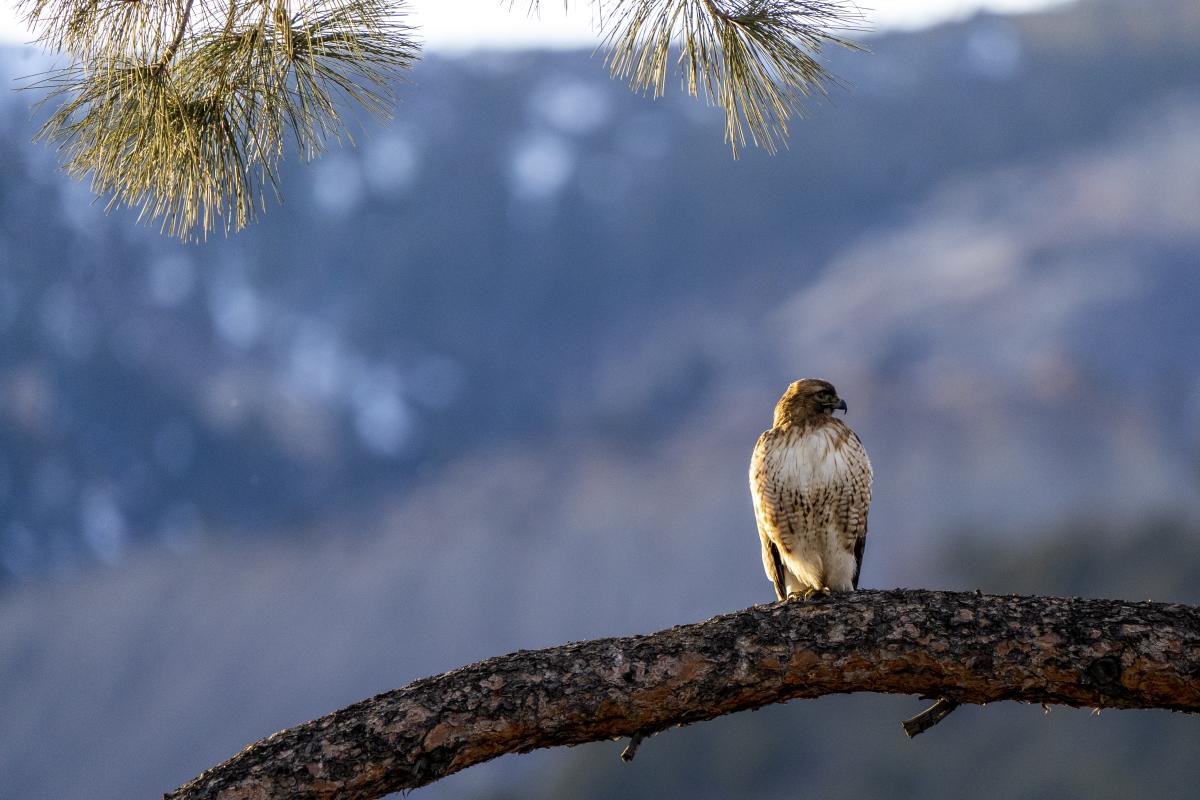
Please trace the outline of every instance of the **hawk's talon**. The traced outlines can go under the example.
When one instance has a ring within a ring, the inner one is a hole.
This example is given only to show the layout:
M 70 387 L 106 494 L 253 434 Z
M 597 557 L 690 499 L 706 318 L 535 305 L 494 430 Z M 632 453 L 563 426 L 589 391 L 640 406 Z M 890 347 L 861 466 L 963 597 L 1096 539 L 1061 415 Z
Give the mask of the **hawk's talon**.
M 788 593 L 786 597 L 786 601 L 807 601 L 818 595 L 825 597 L 831 597 L 833 593 L 829 587 L 816 588 L 810 587 L 802 591 L 793 591 Z

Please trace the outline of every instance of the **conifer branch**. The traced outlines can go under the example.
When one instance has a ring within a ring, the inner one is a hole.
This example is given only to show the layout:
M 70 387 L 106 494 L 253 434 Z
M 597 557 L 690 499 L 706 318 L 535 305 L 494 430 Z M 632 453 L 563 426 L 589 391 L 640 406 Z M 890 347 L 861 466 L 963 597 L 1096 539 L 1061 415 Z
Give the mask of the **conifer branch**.
M 673 47 L 678 49 L 685 92 L 721 107 L 726 114 L 726 138 L 736 156 L 748 141 L 772 153 L 786 140 L 790 116 L 802 112 L 805 97 L 826 94 L 825 84 L 835 80 L 818 58 L 826 45 L 862 49 L 838 32 L 861 28 L 861 18 L 853 3 L 819 0 L 628 0 L 618 5 L 617 19 L 606 37 L 611 74 L 628 81 L 634 90 L 663 95 Z
M 760 606 L 644 636 L 588 641 L 497 657 L 415 682 L 265 738 L 168 795 L 166 800 L 248 800 L 271 797 L 365 800 L 420 786 L 506 753 L 630 737 L 627 758 L 651 735 L 679 726 L 787 700 L 851 692 L 893 693 L 945 698 L 923 722 L 931 724 L 958 705 L 1011 701 L 1101 708 L 1151 708 L 1200 713 L 1200 608 L 1175 604 L 1072 598 L 999 596 L 967 592 L 865 591 Z
M 304 160 L 316 157 L 329 140 L 352 140 L 346 117 L 357 109 L 385 117 L 392 110 L 392 86 L 419 54 L 412 29 L 403 23 L 405 0 L 19 0 L 18 7 L 44 46 L 68 56 L 69 64 L 44 74 L 26 87 L 45 91 L 43 102 L 58 103 L 37 137 L 58 146 L 66 173 L 90 179 L 94 192 L 108 198 L 108 207 L 139 207 L 141 219 L 160 221 L 163 231 L 185 238 L 201 237 L 217 227 L 238 231 L 264 209 L 267 190 L 278 194 L 278 169 L 289 137 Z M 788 135 L 788 121 L 808 95 L 821 94 L 832 77 L 818 59 L 825 45 L 857 47 L 839 33 L 857 27 L 860 16 L 852 0 L 592 0 L 609 50 L 607 63 L 613 75 L 628 81 L 635 90 L 663 95 L 672 58 L 680 65 L 685 91 L 725 110 L 726 136 L 735 156 L 749 141 L 773 153 Z

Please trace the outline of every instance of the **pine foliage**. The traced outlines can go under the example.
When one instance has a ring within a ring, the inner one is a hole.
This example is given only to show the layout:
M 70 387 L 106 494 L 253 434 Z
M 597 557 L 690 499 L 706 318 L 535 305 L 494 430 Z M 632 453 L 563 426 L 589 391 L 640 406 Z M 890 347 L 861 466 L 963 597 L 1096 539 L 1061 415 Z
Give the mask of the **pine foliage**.
M 31 82 L 55 106 L 38 136 L 58 147 L 67 173 L 90 179 L 93 190 L 113 205 L 138 207 L 144 219 L 158 221 L 164 231 L 184 239 L 243 228 L 264 208 L 268 194 L 278 194 L 279 165 L 289 139 L 303 159 L 315 158 L 329 141 L 351 140 L 347 117 L 361 111 L 387 117 L 393 105 L 392 88 L 420 54 L 413 30 L 406 22 L 404 0 L 23 0 L 18 6 L 44 46 L 65 56 L 66 63 Z M 636 90 L 662 95 L 672 60 L 679 64 L 684 90 L 724 109 L 727 136 L 735 155 L 748 141 L 773 152 L 787 135 L 787 123 L 805 97 L 822 89 L 831 76 L 817 59 L 825 44 L 855 47 L 837 32 L 852 29 L 860 17 L 851 0 L 593 0 L 608 50 L 608 67 Z
M 607 36 L 611 73 L 630 82 L 632 88 L 658 96 L 664 94 L 673 45 L 677 44 L 685 91 L 723 108 L 726 116 L 726 138 L 735 153 L 747 143 L 747 127 L 751 142 L 773 153 L 786 138 L 788 118 L 802 107 L 802 99 L 814 92 L 824 93 L 824 83 L 833 78 L 817 58 L 824 44 L 857 47 L 836 32 L 852 28 L 859 19 L 853 6 L 843 2 L 824 2 L 809 0 L 633 0 L 620 4 L 619 13 Z

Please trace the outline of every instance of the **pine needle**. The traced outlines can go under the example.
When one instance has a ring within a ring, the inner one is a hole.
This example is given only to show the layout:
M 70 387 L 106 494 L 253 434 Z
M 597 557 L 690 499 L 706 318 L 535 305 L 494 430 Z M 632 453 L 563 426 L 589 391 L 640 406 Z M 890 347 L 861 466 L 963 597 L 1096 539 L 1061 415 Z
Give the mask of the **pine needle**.
M 94 191 L 115 205 L 140 208 L 140 219 L 159 221 L 164 232 L 185 239 L 203 237 L 214 229 L 237 230 L 252 222 L 264 206 L 267 190 L 277 194 L 279 164 L 289 137 L 303 158 L 315 158 L 330 140 L 351 139 L 345 115 L 356 109 L 378 116 L 388 116 L 393 105 L 392 88 L 398 76 L 416 60 L 418 50 L 408 27 L 400 23 L 399 6 L 386 0 L 260 0 L 162 2 L 158 0 L 28 0 L 22 8 L 44 44 L 68 54 L 69 65 L 43 74 L 27 87 L 48 92 L 42 101 L 59 104 L 37 135 L 57 146 L 68 174 L 89 178 Z

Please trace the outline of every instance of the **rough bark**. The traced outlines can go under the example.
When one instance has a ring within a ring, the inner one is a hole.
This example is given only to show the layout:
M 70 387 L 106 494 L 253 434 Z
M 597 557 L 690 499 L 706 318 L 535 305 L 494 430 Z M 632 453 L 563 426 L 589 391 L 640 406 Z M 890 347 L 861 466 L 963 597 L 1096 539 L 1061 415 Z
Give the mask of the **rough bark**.
M 419 786 L 506 753 L 651 733 L 785 700 L 859 691 L 909 694 L 974 704 L 1007 700 L 1074 706 L 1200 711 L 1200 608 L 1172 604 L 1110 600 L 981 595 L 973 593 L 895 590 L 871 591 L 765 605 L 644 636 L 602 639 L 497 657 L 419 681 L 267 737 L 165 797 L 175 800 L 264 800 L 268 798 L 316 798 L 365 799 Z

